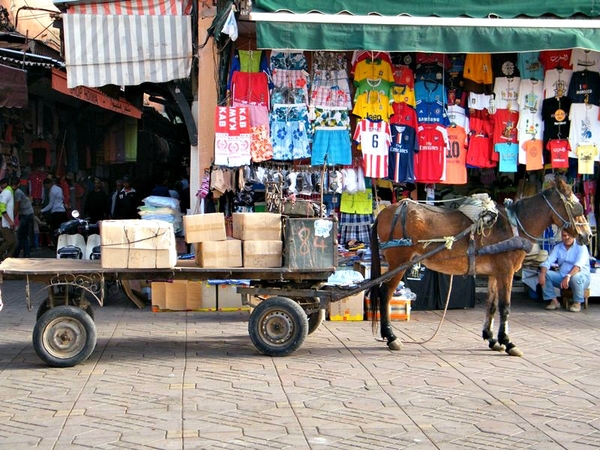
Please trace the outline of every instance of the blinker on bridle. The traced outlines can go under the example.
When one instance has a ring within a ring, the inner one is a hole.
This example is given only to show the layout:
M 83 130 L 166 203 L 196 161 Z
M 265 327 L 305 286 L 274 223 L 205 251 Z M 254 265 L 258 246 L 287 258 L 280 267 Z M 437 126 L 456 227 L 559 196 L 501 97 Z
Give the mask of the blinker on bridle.
M 585 223 L 579 223 L 575 221 L 575 217 L 583 216 L 583 206 L 579 202 L 572 200 L 568 200 L 565 195 L 555 188 L 554 190 L 558 193 L 565 207 L 569 220 L 566 220 L 551 204 L 546 196 L 546 191 L 542 192 L 543 197 L 548 206 L 551 210 L 563 223 L 562 228 L 573 228 L 579 225 L 585 225 Z

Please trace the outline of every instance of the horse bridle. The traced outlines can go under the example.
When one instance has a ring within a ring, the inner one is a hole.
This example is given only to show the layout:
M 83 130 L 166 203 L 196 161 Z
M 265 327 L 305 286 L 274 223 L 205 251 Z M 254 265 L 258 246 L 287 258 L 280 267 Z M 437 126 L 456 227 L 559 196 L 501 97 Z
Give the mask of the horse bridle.
M 561 193 L 558 189 L 554 188 L 562 201 L 565 207 L 569 220 L 566 220 L 552 205 L 549 201 L 546 195 L 546 191 L 541 192 L 544 200 L 553 213 L 563 222 L 562 228 L 568 228 L 572 227 L 574 228 L 578 225 L 583 225 L 585 224 L 576 222 L 574 217 L 583 215 L 583 207 L 579 202 L 572 200 L 568 200 L 565 195 Z M 519 219 L 516 210 L 513 216 L 518 227 L 523 231 L 525 235 L 534 240 L 538 240 L 539 238 L 531 235 L 525 228 Z M 575 211 L 576 207 L 579 211 Z M 515 206 L 517 206 L 518 201 Z

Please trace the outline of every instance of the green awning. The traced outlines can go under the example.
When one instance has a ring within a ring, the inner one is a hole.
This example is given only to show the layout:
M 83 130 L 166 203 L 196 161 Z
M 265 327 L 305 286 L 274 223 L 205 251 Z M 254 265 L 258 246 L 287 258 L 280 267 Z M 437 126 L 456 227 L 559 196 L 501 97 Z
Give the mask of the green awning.
M 353 50 L 410 51 L 456 53 L 491 53 L 533 51 L 550 49 L 581 48 L 600 51 L 600 9 L 596 1 L 546 1 L 536 0 L 493 2 L 489 0 L 464 0 L 460 2 L 449 2 L 440 0 L 424 2 L 401 2 L 394 0 L 371 2 L 347 0 L 254 0 L 250 19 L 256 22 L 257 46 L 264 49 L 273 48 L 282 49 L 348 51 Z
M 509 28 L 466 26 L 381 25 L 272 22 L 256 22 L 257 47 L 263 49 L 294 49 L 310 51 L 319 50 L 340 51 L 363 50 L 386 51 L 409 51 L 455 53 L 494 53 L 536 51 L 551 49 L 579 48 L 600 51 L 600 28 L 589 29 L 565 28 Z
M 436 16 L 441 17 L 465 17 L 482 18 L 487 17 L 514 18 L 519 16 L 538 17 L 549 15 L 562 18 L 567 18 L 579 15 L 583 15 L 589 18 L 600 17 L 600 6 L 596 0 L 465 0 L 458 1 L 435 0 L 404 2 L 399 0 L 380 0 L 376 1 L 352 0 L 253 0 L 253 6 L 267 12 L 274 12 L 285 11 L 300 14 L 312 12 L 319 12 L 325 14 L 334 14 L 347 13 L 353 15 L 367 15 L 374 14 L 385 16 L 407 15 L 418 17 Z

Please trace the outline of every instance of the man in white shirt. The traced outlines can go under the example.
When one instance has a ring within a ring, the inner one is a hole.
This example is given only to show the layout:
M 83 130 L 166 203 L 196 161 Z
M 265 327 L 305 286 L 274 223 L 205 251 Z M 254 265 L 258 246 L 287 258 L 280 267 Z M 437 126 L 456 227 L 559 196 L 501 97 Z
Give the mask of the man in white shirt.
M 14 193 L 8 178 L 0 179 L 0 187 L 2 191 L 0 194 L 0 213 L 2 217 L 0 231 L 3 241 L 0 247 L 0 260 L 3 260 L 7 255 L 11 257 L 16 245 L 16 241 L 14 215 Z

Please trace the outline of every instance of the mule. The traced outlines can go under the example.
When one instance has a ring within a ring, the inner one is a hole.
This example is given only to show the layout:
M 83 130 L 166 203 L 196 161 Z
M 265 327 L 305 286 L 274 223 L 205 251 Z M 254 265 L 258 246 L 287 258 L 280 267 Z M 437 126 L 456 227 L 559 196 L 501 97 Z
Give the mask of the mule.
M 423 258 L 422 263 L 429 269 L 450 275 L 482 275 L 488 277 L 486 312 L 482 336 L 493 350 L 504 351 L 513 356 L 524 355 L 509 338 L 508 327 L 513 279 L 514 274 L 521 268 L 524 258 L 539 237 L 552 224 L 564 229 L 577 238 L 578 244 L 587 245 L 591 236 L 591 231 L 582 207 L 569 185 L 558 176 L 553 186 L 534 196 L 524 198 L 504 206 L 497 205 L 498 214 L 489 228 L 479 227 L 461 211 L 423 204 L 407 199 L 387 207 L 378 214 L 371 231 L 370 245 L 372 258 L 371 267 L 371 280 L 377 279 L 381 274 L 380 249 L 388 264 L 388 271 L 395 274 L 388 280 L 371 288 L 369 293 L 374 333 L 377 327 L 377 310 L 380 316 L 380 334 L 391 350 L 401 350 L 402 342 L 395 336 L 388 317 L 388 305 L 410 262 Z M 500 321 L 496 340 L 492 330 L 494 316 L 498 309 Z M 438 244 L 440 237 L 446 244 Z

